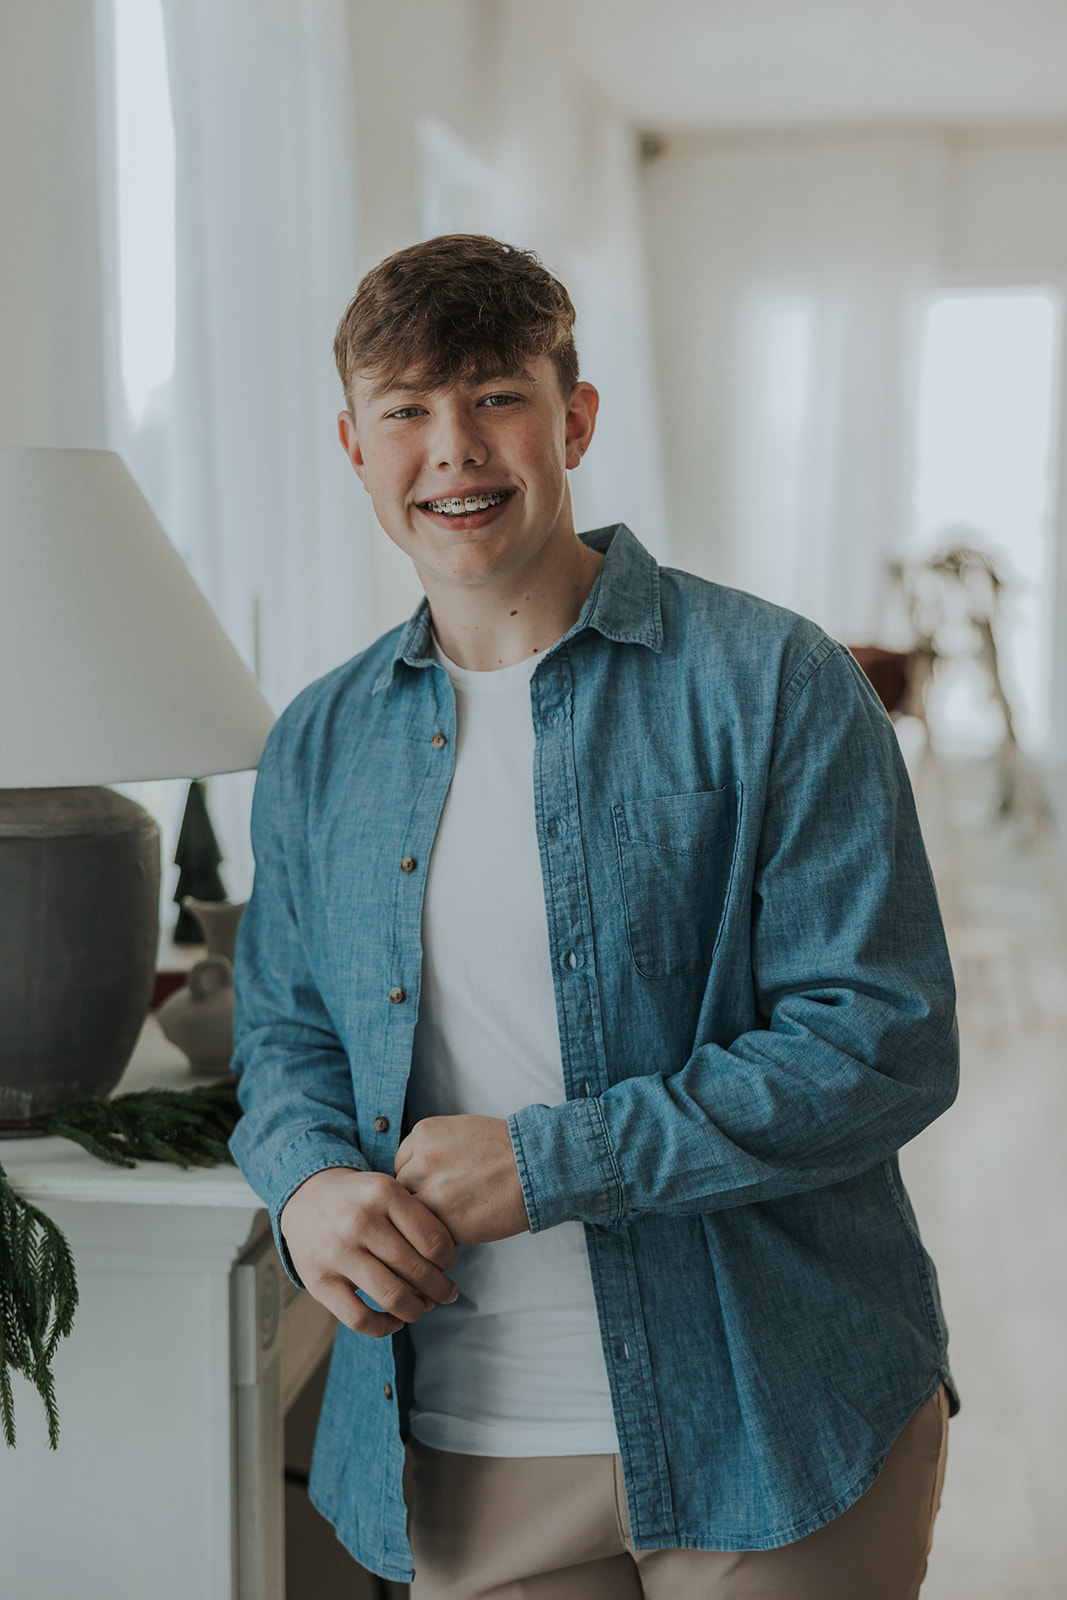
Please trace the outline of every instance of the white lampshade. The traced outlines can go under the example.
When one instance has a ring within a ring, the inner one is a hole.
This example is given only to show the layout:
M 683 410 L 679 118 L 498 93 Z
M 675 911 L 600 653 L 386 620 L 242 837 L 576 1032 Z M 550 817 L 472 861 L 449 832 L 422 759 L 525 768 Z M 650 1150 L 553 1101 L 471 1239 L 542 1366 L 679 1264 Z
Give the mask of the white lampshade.
M 103 451 L 0 447 L 0 788 L 63 787 L 206 775 L 253 768 L 257 763 L 274 715 L 118 455 Z

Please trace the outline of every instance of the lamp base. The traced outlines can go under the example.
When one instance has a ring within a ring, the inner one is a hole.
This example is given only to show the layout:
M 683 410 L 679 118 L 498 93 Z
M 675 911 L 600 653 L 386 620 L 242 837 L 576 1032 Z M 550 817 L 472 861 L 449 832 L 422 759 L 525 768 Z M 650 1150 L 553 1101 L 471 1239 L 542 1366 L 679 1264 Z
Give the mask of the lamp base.
M 73 788 L 0 789 L 0 1115 L 0 1138 L 34 1131 L 25 1125 L 81 1097 L 108 1095 L 122 1075 L 147 1014 L 151 996 L 158 938 L 159 836 L 157 825 L 139 805 L 101 786 Z

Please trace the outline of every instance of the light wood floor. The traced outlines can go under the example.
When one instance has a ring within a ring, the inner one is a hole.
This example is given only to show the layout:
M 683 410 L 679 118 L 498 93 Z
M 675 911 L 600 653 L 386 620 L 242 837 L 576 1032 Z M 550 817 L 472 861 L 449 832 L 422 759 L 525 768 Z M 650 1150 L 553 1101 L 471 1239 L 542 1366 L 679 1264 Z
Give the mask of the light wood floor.
M 948 929 L 960 995 L 962 1088 L 956 1105 L 902 1153 L 901 1162 L 925 1241 L 937 1264 L 950 1336 L 950 1356 L 963 1407 L 951 1426 L 946 1485 L 923 1600 L 1067 1600 L 1067 957 L 1056 931 L 1050 897 L 1035 883 L 1032 860 L 1020 870 L 1030 887 L 1014 887 L 1003 874 L 969 910 L 956 906 Z

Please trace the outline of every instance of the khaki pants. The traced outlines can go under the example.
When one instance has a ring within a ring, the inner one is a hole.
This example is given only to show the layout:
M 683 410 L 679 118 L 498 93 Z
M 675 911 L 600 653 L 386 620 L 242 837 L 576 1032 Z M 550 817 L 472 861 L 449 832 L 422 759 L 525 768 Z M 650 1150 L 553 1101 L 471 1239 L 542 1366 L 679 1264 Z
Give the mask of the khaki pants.
M 943 1388 L 901 1430 L 873 1486 L 842 1515 L 797 1543 L 766 1552 L 633 1549 L 618 1455 L 500 1460 L 440 1452 L 412 1441 L 405 1481 L 415 1570 L 411 1600 L 687 1600 L 915 1600 L 924 1577 L 943 1480 L 947 1446 L 948 1399 Z

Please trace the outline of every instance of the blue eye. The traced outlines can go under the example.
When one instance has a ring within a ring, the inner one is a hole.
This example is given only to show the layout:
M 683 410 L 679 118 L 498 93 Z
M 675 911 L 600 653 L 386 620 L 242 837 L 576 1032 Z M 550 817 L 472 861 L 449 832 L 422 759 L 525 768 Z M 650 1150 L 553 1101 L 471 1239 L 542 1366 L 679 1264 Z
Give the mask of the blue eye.
M 399 408 L 388 414 L 389 418 L 402 420 L 410 416 L 419 414 L 420 408 L 412 406 Z
M 502 393 L 496 393 L 483 397 L 479 404 L 491 409 L 500 409 L 516 404 L 519 397 L 514 395 Z

